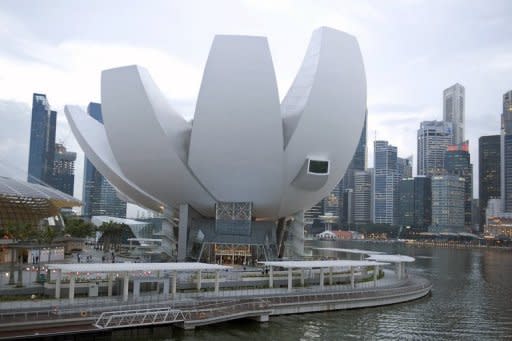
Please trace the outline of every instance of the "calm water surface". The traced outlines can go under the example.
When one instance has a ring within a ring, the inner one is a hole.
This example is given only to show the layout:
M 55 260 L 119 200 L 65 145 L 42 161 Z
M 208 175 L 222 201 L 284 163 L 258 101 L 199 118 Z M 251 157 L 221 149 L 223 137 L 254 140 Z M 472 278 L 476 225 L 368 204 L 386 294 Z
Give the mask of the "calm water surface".
M 499 250 L 407 248 L 399 245 L 381 244 L 367 244 L 337 241 L 323 242 L 317 241 L 315 246 L 346 247 L 356 247 L 410 255 L 418 258 L 408 270 L 429 278 L 433 283 L 432 295 L 417 301 L 401 304 L 376 308 L 272 317 L 268 323 L 261 323 L 250 321 L 236 321 L 185 332 L 171 327 L 156 328 L 152 330 L 126 331 L 115 332 L 111 340 L 288 340 L 349 340 L 353 339 L 376 340 L 416 339 L 439 340 L 512 340 L 512 251 Z

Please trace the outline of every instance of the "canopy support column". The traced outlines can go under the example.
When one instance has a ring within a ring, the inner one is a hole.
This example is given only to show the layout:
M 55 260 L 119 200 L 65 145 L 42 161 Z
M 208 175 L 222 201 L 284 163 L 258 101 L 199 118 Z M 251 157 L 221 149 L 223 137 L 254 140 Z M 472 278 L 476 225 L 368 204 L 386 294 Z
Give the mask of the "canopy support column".
M 163 294 L 164 298 L 166 298 L 167 299 L 169 295 L 169 279 L 167 278 L 165 278 L 163 284 Z
M 172 294 L 173 298 L 174 298 L 176 294 L 177 284 L 177 271 L 174 271 L 172 276 L 171 289 Z
M 128 272 L 126 272 L 124 273 L 123 294 L 123 300 L 124 302 L 128 301 L 129 285 L 129 276 Z
M 292 268 L 288 268 L 288 292 L 291 292 L 292 290 Z
M 74 302 L 75 287 L 76 275 L 77 274 L 73 273 L 71 274 L 70 275 L 69 292 L 69 299 L 71 303 Z
M 374 287 L 376 287 L 376 284 L 378 276 L 379 270 L 379 266 L 377 265 L 374 267 L 373 280 Z
M 324 268 L 320 268 L 320 288 L 323 289 L 324 289 Z
M 351 284 L 351 288 L 355 288 L 355 280 L 354 273 L 354 269 L 351 265 L 350 270 L 350 274 Z
M 214 289 L 216 294 L 220 293 L 219 292 L 219 270 L 216 270 L 215 273 L 215 289 Z
M 61 269 L 58 269 L 57 272 L 56 284 L 55 289 L 55 297 L 56 299 L 60 299 L 61 291 L 61 285 L 62 273 Z
M 273 266 L 270 266 L 269 273 L 269 288 L 273 288 Z
M 112 296 L 113 279 L 113 275 L 112 273 L 108 273 L 107 276 L 108 283 L 107 286 L 107 294 L 109 297 Z

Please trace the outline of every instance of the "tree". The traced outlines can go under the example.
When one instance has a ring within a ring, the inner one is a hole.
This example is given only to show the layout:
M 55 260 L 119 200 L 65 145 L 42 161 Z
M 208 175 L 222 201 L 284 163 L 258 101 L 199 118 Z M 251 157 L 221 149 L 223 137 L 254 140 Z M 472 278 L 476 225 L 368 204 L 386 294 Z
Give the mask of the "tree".
M 37 227 L 31 224 L 12 224 L 7 227 L 4 231 L 5 235 L 12 239 L 17 243 L 21 241 L 25 242 L 30 241 L 37 238 L 38 230 L 37 232 Z M 9 284 L 14 284 L 14 247 L 11 247 L 11 262 Z M 22 256 L 18 255 L 18 280 L 17 285 L 22 287 Z
M 124 235 L 129 234 L 133 235 L 128 225 L 124 224 L 116 223 L 112 221 L 104 222 L 98 229 L 102 234 L 100 240 L 103 244 L 103 249 L 106 250 L 113 249 L 117 251 L 122 243 Z
M 69 234 L 70 236 L 80 238 L 84 238 L 94 236 L 96 229 L 95 225 L 82 219 L 67 219 L 65 223 L 65 227 L 64 232 L 65 234 Z

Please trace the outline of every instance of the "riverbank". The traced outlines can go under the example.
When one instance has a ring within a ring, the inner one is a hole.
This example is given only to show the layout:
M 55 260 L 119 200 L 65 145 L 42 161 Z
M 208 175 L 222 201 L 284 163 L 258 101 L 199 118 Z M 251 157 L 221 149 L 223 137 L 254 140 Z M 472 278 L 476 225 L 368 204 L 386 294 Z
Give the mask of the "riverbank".
M 467 243 L 459 243 L 453 242 L 439 241 L 411 240 L 407 240 L 403 242 L 406 246 L 413 247 L 423 247 L 442 248 L 446 248 L 479 249 L 491 249 L 508 251 L 512 251 L 512 247 L 506 246 L 500 246 L 486 245 Z
M 406 247 L 417 247 L 440 248 L 476 249 L 482 249 L 512 251 L 512 246 L 502 246 L 490 245 L 468 242 L 462 242 L 438 240 L 426 240 L 404 239 L 399 239 L 375 240 L 371 239 L 339 240 L 329 240 L 307 239 L 306 242 L 306 246 L 310 246 L 319 242 L 333 244 L 341 242 L 352 243 L 358 245 L 362 244 L 367 246 L 362 248 L 368 249 L 372 249 L 371 245 L 402 245 Z

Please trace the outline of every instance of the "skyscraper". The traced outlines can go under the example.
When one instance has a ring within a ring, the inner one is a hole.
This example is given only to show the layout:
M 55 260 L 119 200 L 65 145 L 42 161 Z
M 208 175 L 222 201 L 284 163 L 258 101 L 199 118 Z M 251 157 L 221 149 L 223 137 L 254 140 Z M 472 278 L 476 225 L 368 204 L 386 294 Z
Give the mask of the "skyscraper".
M 432 204 L 431 181 L 430 177 L 421 176 L 411 178 L 404 178 L 400 181 L 399 188 L 399 207 L 400 225 L 411 227 L 412 232 L 417 232 L 426 231 L 431 224 L 432 214 Z
M 63 192 L 73 196 L 74 192 L 74 163 L 76 159 L 76 153 L 67 151 L 63 144 L 55 144 L 55 152 L 53 164 L 51 177 L 48 183 L 53 187 Z
M 412 177 L 412 168 L 413 156 L 411 155 L 410 157 L 404 158 L 398 157 L 397 160 L 397 165 L 398 181 L 399 181 L 403 178 L 408 178 Z
M 340 195 L 341 195 L 339 202 L 340 204 L 340 219 L 343 224 L 347 224 L 349 221 L 349 216 L 354 216 L 355 212 L 353 212 L 355 205 L 352 205 L 352 210 L 350 210 L 350 214 L 348 215 L 344 214 L 349 211 L 345 207 L 345 202 L 344 198 L 346 197 L 344 194 L 347 189 L 354 189 L 355 184 L 354 181 L 354 172 L 359 171 L 364 171 L 367 166 L 367 111 L 366 114 L 363 127 L 357 147 L 351 162 L 348 167 L 343 177 L 338 186 Z
M 399 202 L 399 207 L 400 225 L 411 227 L 412 232 L 417 232 L 426 231 L 432 222 L 432 188 L 431 179 L 423 175 L 412 178 L 404 178 L 400 181 L 399 188 L 400 197 Z
M 465 178 L 465 193 L 464 197 L 465 215 L 465 227 L 472 228 L 472 211 L 473 189 L 473 166 L 470 161 L 469 142 L 467 141 L 459 145 L 454 145 L 448 146 L 445 156 L 445 169 L 447 174 L 456 175 Z
M 443 121 L 425 121 L 420 123 L 420 127 L 417 133 L 417 144 L 418 166 L 418 175 L 424 175 L 429 176 L 442 174 L 444 171 L 444 158 L 448 145 L 452 144 L 452 123 Z
M 85 157 L 83 192 L 83 215 L 87 216 L 100 215 L 104 215 L 123 218 L 126 217 L 126 203 L 118 198 L 116 190 L 99 172 L 89 160 Z M 101 108 L 101 104 L 90 102 L 87 109 L 88 114 L 99 122 L 103 123 Z
M 481 221 L 480 222 L 480 230 L 482 231 L 488 200 L 491 198 L 500 198 L 500 178 L 501 172 L 500 165 L 501 161 L 500 144 L 500 135 L 492 135 L 490 136 L 483 136 L 479 138 L 479 204 Z
M 343 202 L 344 204 L 342 208 L 343 209 L 342 213 L 344 218 L 344 222 L 347 226 L 351 227 L 349 226 L 354 223 L 353 215 L 354 211 L 354 190 L 350 188 L 348 188 L 343 191 Z
M 375 160 L 374 169 L 374 179 L 373 183 L 374 203 L 373 207 L 374 211 L 374 223 L 396 224 L 398 216 L 398 194 L 397 187 L 398 183 L 397 166 L 397 147 L 389 145 L 387 141 L 375 141 L 374 146 L 375 150 L 374 155 Z
M 432 189 L 432 230 L 435 232 L 443 231 L 454 232 L 463 232 L 465 221 L 465 179 L 456 175 L 440 175 L 431 177 Z
M 30 143 L 28 171 L 28 182 L 35 183 L 49 183 L 53 166 L 55 142 L 56 120 L 57 111 L 51 111 L 46 95 L 34 93 L 33 96 Z
M 457 83 L 443 91 L 443 120 L 453 124 L 453 135 L 452 144 L 461 144 L 465 139 L 465 88 Z
M 354 175 L 353 204 L 353 212 L 352 216 L 354 224 L 366 224 L 372 222 L 372 172 L 371 170 L 354 171 Z
M 419 230 L 426 231 L 432 222 L 432 190 L 431 179 L 427 177 L 423 176 L 419 176 L 414 178 L 414 221 L 413 228 Z
M 503 108 L 501 124 L 501 165 L 501 189 L 500 191 L 502 199 L 503 209 L 504 212 L 512 212 L 512 90 L 503 95 Z
M 407 226 L 411 227 L 415 224 L 414 207 L 414 178 L 402 178 L 399 183 L 399 224 L 403 226 Z

